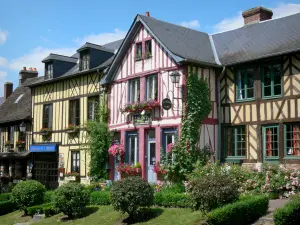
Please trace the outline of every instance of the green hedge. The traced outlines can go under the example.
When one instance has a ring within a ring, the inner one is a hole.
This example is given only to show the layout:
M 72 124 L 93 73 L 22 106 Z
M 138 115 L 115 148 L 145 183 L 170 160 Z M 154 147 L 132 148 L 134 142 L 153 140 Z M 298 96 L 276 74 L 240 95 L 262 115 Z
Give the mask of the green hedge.
M 289 202 L 284 206 L 282 208 L 278 208 L 274 213 L 273 216 L 275 224 L 276 225 L 296 225 L 300 224 L 300 196 L 296 196 Z
M 239 225 L 243 224 L 244 225 L 251 224 L 261 217 L 267 213 L 269 202 L 269 197 L 262 195 L 264 196 L 251 196 L 245 197 L 238 201 L 231 204 L 226 205 L 220 208 L 218 208 L 209 213 L 207 219 L 207 224 L 212 225 Z
M 46 191 L 44 195 L 44 197 L 43 202 L 46 203 L 52 202 L 52 199 L 55 193 L 55 191 Z
M 182 193 L 166 192 L 162 191 L 154 194 L 154 205 L 165 207 L 177 207 L 184 208 L 191 207 L 191 201 L 190 196 L 191 195 Z
M 2 201 L 6 201 L 10 200 L 11 196 L 11 193 L 4 193 L 0 194 L 0 203 Z
M 28 207 L 27 210 L 27 214 L 31 216 L 32 216 L 38 213 L 41 214 L 43 214 L 44 213 L 46 217 L 48 217 L 56 214 L 57 213 L 52 204 L 53 203 L 48 203 L 44 204 L 35 206 Z
M 2 215 L 12 212 L 17 209 L 16 205 L 12 200 L 9 200 L 5 201 L 0 201 L 0 215 Z
M 90 204 L 93 205 L 110 205 L 111 203 L 110 192 L 108 191 L 94 191 L 96 192 L 92 192 L 90 196 Z

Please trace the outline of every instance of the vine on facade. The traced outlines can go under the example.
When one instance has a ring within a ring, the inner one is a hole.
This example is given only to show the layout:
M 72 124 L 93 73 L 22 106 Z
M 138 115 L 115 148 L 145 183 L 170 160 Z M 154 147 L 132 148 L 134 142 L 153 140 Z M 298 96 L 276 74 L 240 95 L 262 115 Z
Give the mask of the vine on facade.
M 207 146 L 200 150 L 198 143 L 200 139 L 200 129 L 203 121 L 209 114 L 211 110 L 210 90 L 206 79 L 198 78 L 197 74 L 190 74 L 187 78 L 187 92 L 188 96 L 183 114 L 182 121 L 181 137 L 167 154 L 166 170 L 168 174 L 167 176 L 170 181 L 179 181 L 186 180 L 186 175 L 193 171 L 195 164 L 199 164 L 203 165 L 206 164 L 212 154 L 209 147 Z

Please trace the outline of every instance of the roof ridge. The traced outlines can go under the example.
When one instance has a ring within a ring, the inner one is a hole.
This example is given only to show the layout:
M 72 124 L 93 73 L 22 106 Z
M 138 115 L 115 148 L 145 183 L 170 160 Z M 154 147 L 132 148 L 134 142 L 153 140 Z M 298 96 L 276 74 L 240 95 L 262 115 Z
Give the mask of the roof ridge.
M 55 55 L 65 57 L 77 59 L 77 58 L 70 56 L 63 55 L 54 53 L 50 53 L 50 55 Z
M 216 49 L 212 35 L 209 35 L 209 39 L 212 49 L 215 60 L 215 61 L 218 65 L 222 65 L 219 59 Z
M 187 29 L 193 31 L 199 32 L 200 33 L 209 35 L 207 32 L 201 31 L 194 29 L 190 28 L 177 24 L 169 22 L 162 20 L 157 19 L 153 17 L 143 16 L 145 15 L 139 14 L 138 15 L 138 16 L 142 16 L 143 17 L 148 18 L 162 22 L 176 26 Z

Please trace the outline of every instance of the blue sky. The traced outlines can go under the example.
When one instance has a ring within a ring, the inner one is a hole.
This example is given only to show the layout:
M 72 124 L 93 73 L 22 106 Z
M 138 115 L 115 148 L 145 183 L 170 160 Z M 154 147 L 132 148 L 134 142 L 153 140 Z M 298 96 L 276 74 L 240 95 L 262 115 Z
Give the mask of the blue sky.
M 38 68 L 40 75 L 44 74 L 42 61 L 50 52 L 67 55 L 72 55 L 78 47 L 87 41 L 94 43 L 101 44 L 120 39 L 124 37 L 134 18 L 137 13 L 144 14 L 147 10 L 155 18 L 210 33 L 218 32 L 239 27 L 243 25 L 243 20 L 241 16 L 241 11 L 260 5 L 272 9 L 274 13 L 273 18 L 276 18 L 300 12 L 300 0 L 294 1 L 251 0 L 245 1 L 238 0 L 216 1 L 211 1 L 187 0 L 183 1 L 173 0 L 153 0 L 149 1 L 135 0 L 94 1 L 84 0 L 79 1 L 73 0 L 53 0 L 49 1 L 33 0 L 29 1 L 25 0 L 20 1 L 14 0 L 7 1 L 3 0 L 0 3 L 0 96 L 3 96 L 3 85 L 5 81 L 12 81 L 17 88 L 18 83 L 18 72 L 24 66 Z

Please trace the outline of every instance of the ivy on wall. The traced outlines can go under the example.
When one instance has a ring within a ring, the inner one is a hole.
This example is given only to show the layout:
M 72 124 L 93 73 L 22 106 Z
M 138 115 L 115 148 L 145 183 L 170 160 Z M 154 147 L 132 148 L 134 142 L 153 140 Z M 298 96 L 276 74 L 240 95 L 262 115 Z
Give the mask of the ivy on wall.
M 200 130 L 202 122 L 209 114 L 212 108 L 210 97 L 210 91 L 207 79 L 198 78 L 197 74 L 191 74 L 191 72 L 187 78 L 187 100 L 183 111 L 181 135 L 179 141 L 175 143 L 171 153 L 169 153 L 167 157 L 166 170 L 168 179 L 175 182 L 185 180 L 187 175 L 192 172 L 196 164 L 205 165 L 212 154 L 208 145 L 201 150 L 199 146 L 200 134 Z

